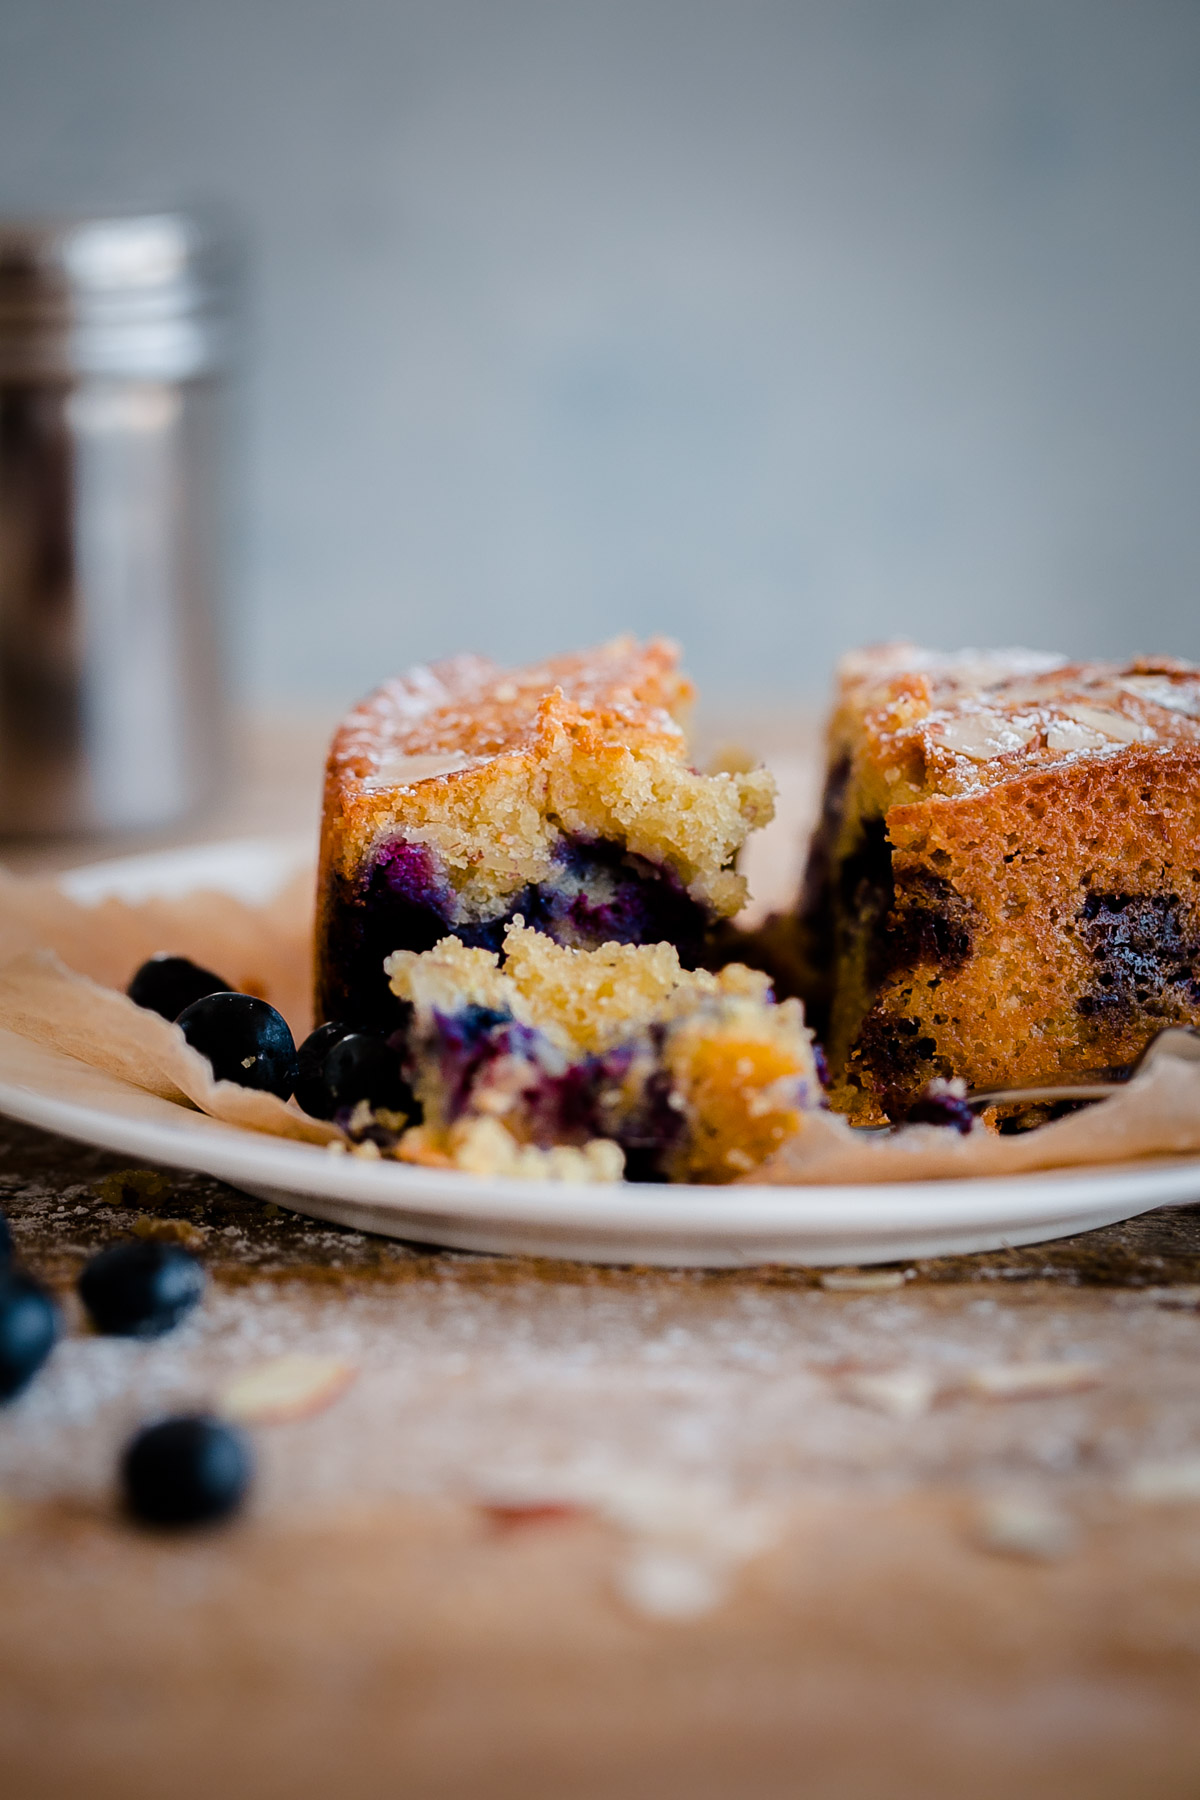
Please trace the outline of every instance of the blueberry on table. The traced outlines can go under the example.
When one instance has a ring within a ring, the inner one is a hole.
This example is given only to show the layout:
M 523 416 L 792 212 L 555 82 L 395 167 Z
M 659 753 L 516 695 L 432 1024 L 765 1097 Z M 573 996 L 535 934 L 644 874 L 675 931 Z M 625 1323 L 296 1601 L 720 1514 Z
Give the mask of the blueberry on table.
M 187 1415 L 168 1419 L 140 1431 L 128 1445 L 121 1460 L 121 1483 L 126 1509 L 142 1522 L 163 1526 L 199 1525 L 225 1518 L 237 1509 L 249 1488 L 253 1470 L 252 1452 L 242 1432 L 208 1415 Z
M 359 1031 L 342 1037 L 328 1053 L 324 1061 L 323 1082 L 330 1108 L 328 1116 L 366 1100 L 371 1107 L 411 1113 L 415 1107 L 412 1091 L 402 1077 L 399 1053 L 384 1040 Z
M 113 1245 L 90 1259 L 78 1279 L 80 1297 L 96 1330 L 102 1334 L 152 1338 L 172 1330 L 200 1299 L 206 1281 L 201 1266 L 189 1252 L 177 1245 L 134 1240 Z
M 9 1269 L 0 1274 L 0 1401 L 12 1398 L 26 1386 L 48 1357 L 59 1333 L 59 1314 L 54 1301 L 41 1285 L 25 1273 Z
M 323 1079 L 325 1059 L 335 1045 L 355 1030 L 351 1025 L 336 1020 L 318 1026 L 300 1045 L 297 1052 L 297 1076 L 293 1094 L 303 1111 L 314 1117 L 329 1118 L 336 1109 L 330 1101 Z
M 161 953 L 150 958 L 139 967 L 128 985 L 127 994 L 139 1006 L 158 1013 L 169 1021 L 175 1021 L 183 1010 L 198 1000 L 213 993 L 230 990 L 231 984 L 218 975 L 181 956 Z
M 293 1036 L 285 1020 L 270 1004 L 254 996 L 220 991 L 193 1002 L 176 1019 L 190 1045 L 209 1060 L 215 1078 L 249 1088 L 271 1092 L 286 1100 L 291 1095 L 296 1080 L 297 1062 Z

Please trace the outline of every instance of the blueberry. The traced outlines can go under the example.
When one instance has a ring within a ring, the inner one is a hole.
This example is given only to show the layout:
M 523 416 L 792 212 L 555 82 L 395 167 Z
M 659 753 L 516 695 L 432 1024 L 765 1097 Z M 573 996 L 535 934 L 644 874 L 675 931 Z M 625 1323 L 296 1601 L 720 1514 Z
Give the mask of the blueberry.
M 978 1121 L 968 1101 L 963 1097 L 949 1090 L 946 1083 L 930 1082 L 904 1114 L 904 1122 L 911 1124 L 928 1124 L 956 1129 L 963 1135 L 969 1135 Z
M 11 1233 L 7 1220 L 4 1214 L 0 1211 L 0 1269 L 11 1259 L 13 1247 Z
M 133 1516 L 147 1523 L 166 1526 L 185 1526 L 215 1521 L 235 1512 L 247 1492 L 252 1477 L 252 1452 L 243 1433 L 208 1415 L 184 1415 L 144 1428 L 129 1443 L 121 1459 L 121 1481 L 126 1508 Z
M 0 1277 L 0 1401 L 12 1398 L 22 1390 L 45 1361 L 58 1335 L 59 1327 L 58 1309 L 47 1291 L 29 1275 L 8 1269 Z
M 400 1071 L 400 1055 L 393 1042 L 340 1022 L 329 1022 L 313 1031 L 297 1052 L 300 1071 L 294 1094 L 301 1107 L 312 1116 L 329 1119 L 365 1099 L 372 1106 L 414 1114 L 416 1102 Z
M 291 1095 L 296 1079 L 296 1051 L 292 1034 L 285 1020 L 271 1005 L 255 996 L 218 991 L 193 1002 L 176 1019 L 189 1043 L 210 1061 L 215 1078 L 250 1088 L 272 1092 L 285 1100 Z
M 401 1075 L 399 1053 L 380 1038 L 357 1032 L 341 1038 L 325 1057 L 323 1083 L 331 1104 L 331 1114 L 365 1100 L 373 1107 L 412 1113 L 414 1107 L 413 1094 Z
M 158 1013 L 169 1021 L 175 1021 L 181 1012 L 198 1000 L 215 992 L 229 991 L 231 984 L 219 976 L 184 957 L 160 953 L 143 963 L 135 973 L 126 990 L 129 997 L 140 1006 Z
M 202 1294 L 205 1280 L 202 1268 L 193 1256 L 177 1245 L 133 1240 L 112 1245 L 89 1260 L 78 1281 L 79 1294 L 96 1330 L 102 1334 L 153 1338 L 170 1331 L 192 1309 Z
M 297 1077 L 293 1094 L 302 1110 L 314 1117 L 329 1118 L 335 1109 L 328 1096 L 323 1079 L 323 1071 L 326 1057 L 335 1045 L 354 1031 L 354 1027 L 346 1023 L 334 1021 L 320 1025 L 303 1041 L 297 1052 Z

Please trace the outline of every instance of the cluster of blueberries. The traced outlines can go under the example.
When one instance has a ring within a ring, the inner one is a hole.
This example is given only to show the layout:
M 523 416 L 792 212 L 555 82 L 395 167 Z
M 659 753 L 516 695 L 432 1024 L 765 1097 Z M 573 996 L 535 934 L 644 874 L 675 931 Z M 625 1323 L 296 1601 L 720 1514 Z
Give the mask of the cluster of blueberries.
M 197 1414 L 169 1418 L 140 1430 L 125 1448 L 119 1473 L 126 1508 L 135 1517 L 151 1525 L 182 1526 L 217 1520 L 234 1511 L 247 1493 L 253 1471 L 249 1443 L 241 1432 L 213 1416 Z M 156 1338 L 171 1330 L 190 1312 L 202 1295 L 206 1278 L 196 1258 L 179 1246 L 133 1239 L 115 1244 L 91 1258 L 79 1276 L 78 1291 L 93 1328 L 103 1335 Z M 61 1333 L 60 1310 L 47 1289 L 14 1263 L 8 1224 L 0 1214 L 0 1402 L 19 1395 L 45 1363 Z
M 136 1003 L 179 1025 L 190 1045 L 209 1060 L 216 1079 L 273 1093 L 285 1100 L 293 1096 L 306 1114 L 328 1120 L 350 1113 L 364 1099 L 372 1107 L 416 1115 L 415 1099 L 401 1072 L 399 1055 L 385 1037 L 339 1021 L 322 1024 L 297 1048 L 287 1022 L 276 1009 L 258 997 L 233 990 L 220 976 L 179 955 L 159 954 L 140 965 L 126 993 Z

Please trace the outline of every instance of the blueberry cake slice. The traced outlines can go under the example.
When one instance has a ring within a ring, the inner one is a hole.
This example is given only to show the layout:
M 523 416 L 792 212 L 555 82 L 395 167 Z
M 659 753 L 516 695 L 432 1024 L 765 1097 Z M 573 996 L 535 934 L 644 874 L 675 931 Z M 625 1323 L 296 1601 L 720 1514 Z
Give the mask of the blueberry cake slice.
M 622 639 L 590 652 L 511 671 L 470 655 L 415 670 L 382 686 L 349 714 L 336 734 L 327 765 L 319 882 L 317 940 L 317 1017 L 380 1026 L 395 1016 L 395 1003 L 382 972 L 384 957 L 399 947 L 423 952 L 450 932 L 471 947 L 498 949 L 515 915 L 563 945 L 587 948 L 606 942 L 674 944 L 685 965 L 700 961 L 710 928 L 737 911 L 746 894 L 734 860 L 748 832 L 772 816 L 774 784 L 765 770 L 704 775 L 691 768 L 681 716 L 691 696 L 671 644 Z
M 1126 664 L 1074 664 L 1028 651 L 934 653 L 899 644 L 857 653 L 844 662 L 830 735 L 826 790 L 792 943 L 805 967 L 810 1019 L 827 1041 L 834 1104 L 864 1124 L 905 1115 L 932 1080 L 963 1078 L 972 1089 L 1127 1067 L 1157 1029 L 1170 1021 L 1200 1025 L 1200 668 L 1170 659 L 1143 658 Z
M 449 936 L 428 952 L 398 951 L 386 960 L 392 990 L 403 1011 L 404 1073 L 423 1111 L 423 1123 L 406 1132 L 396 1150 L 401 1159 L 490 1173 L 726 1183 L 753 1170 L 801 1127 L 805 1110 L 821 1104 L 822 1092 L 801 1007 L 795 999 L 775 1004 L 765 974 L 732 964 L 717 973 L 685 970 L 674 947 L 607 944 L 593 951 L 564 947 L 517 920 L 507 925 L 501 955 Z

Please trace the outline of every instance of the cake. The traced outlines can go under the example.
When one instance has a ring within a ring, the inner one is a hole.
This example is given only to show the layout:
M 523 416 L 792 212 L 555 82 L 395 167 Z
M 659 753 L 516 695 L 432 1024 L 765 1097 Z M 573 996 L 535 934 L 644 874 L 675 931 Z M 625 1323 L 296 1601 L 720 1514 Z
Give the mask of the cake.
M 830 733 L 824 803 L 790 940 L 813 1022 L 826 1041 L 834 1105 L 862 1124 L 905 1117 L 934 1080 L 980 1089 L 1126 1069 L 1156 1031 L 1168 1022 L 1200 1025 L 1200 668 L 1168 658 L 1084 664 L 1026 651 L 934 653 L 903 644 L 859 652 L 844 661 Z
M 692 694 L 671 644 L 621 638 L 593 651 L 510 671 L 476 655 L 456 657 L 388 681 L 348 714 L 334 738 L 327 767 L 321 841 L 316 948 L 316 1017 L 378 1027 L 398 1018 L 396 1001 L 383 974 L 383 959 L 397 949 L 424 952 L 450 933 L 469 947 L 499 951 L 514 917 L 568 948 L 593 948 L 602 943 L 670 943 L 686 967 L 702 962 L 711 929 L 737 912 L 746 894 L 734 860 L 749 831 L 772 816 L 774 785 L 764 769 L 703 774 L 692 768 L 682 719 Z
M 405 1075 L 423 1112 L 423 1122 L 403 1133 L 396 1150 L 401 1159 L 486 1173 L 576 1178 L 726 1182 L 753 1170 L 802 1127 L 804 1113 L 823 1098 L 799 1002 L 774 1003 L 767 976 L 734 963 L 716 973 L 685 969 L 673 945 L 606 945 L 590 950 L 562 946 L 517 919 L 507 925 L 500 953 L 449 936 L 427 952 L 399 950 L 386 959 L 390 986 L 407 1022 L 399 1034 Z

